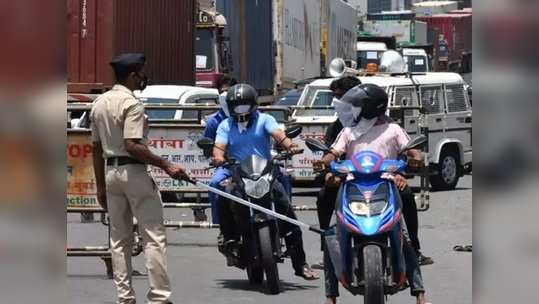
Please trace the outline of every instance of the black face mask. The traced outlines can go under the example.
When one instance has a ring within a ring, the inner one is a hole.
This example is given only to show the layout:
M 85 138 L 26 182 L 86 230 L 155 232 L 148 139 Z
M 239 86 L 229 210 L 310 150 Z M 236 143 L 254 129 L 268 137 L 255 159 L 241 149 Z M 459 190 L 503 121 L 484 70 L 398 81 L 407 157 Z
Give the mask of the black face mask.
M 146 74 L 142 74 L 142 76 L 138 73 L 137 72 L 136 76 L 140 79 L 139 86 L 139 90 L 142 91 L 147 87 L 149 80 Z

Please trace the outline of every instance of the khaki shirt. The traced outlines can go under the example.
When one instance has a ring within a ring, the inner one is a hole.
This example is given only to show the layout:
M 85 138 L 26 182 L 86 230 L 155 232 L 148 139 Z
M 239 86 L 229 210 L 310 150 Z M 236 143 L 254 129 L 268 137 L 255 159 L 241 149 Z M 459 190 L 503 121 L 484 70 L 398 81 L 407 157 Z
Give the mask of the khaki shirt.
M 147 138 L 148 128 L 147 119 L 144 113 L 144 108 L 143 103 L 136 99 L 132 91 L 122 85 L 116 84 L 111 90 L 101 95 L 94 101 L 90 115 L 92 138 L 93 142 L 101 142 L 103 150 L 103 157 L 108 158 L 118 156 L 130 156 L 125 148 L 124 139 L 142 139 L 143 144 L 147 144 Z

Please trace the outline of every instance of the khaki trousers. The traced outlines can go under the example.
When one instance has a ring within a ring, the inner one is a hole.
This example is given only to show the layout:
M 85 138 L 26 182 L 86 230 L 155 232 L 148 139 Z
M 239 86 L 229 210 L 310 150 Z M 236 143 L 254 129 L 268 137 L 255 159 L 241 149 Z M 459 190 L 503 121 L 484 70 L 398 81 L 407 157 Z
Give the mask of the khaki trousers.
M 119 304 L 134 304 L 136 300 L 131 278 L 132 270 L 131 258 L 133 241 L 133 216 L 137 220 L 144 246 L 145 259 L 150 288 L 147 294 L 147 303 L 156 304 L 168 303 L 171 293 L 165 257 L 166 251 L 166 239 L 165 228 L 163 224 L 163 211 L 159 192 L 153 180 L 149 175 L 145 165 L 135 164 L 128 164 L 121 166 L 106 166 L 106 183 L 108 210 L 110 221 L 111 236 L 110 237 L 114 278 L 117 289 Z

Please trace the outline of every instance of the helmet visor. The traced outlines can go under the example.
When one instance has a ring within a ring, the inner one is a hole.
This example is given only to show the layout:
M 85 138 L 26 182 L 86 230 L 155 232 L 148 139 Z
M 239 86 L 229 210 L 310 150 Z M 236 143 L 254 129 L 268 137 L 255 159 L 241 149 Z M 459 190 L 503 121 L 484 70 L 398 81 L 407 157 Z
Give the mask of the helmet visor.
M 347 91 L 347 92 L 341 99 L 342 102 L 348 103 L 352 105 L 354 107 L 363 107 L 365 101 L 370 99 L 370 97 L 364 89 L 358 86 L 357 86 Z
M 251 105 L 247 105 L 243 104 L 245 105 L 239 105 L 233 108 L 235 109 L 233 110 L 235 114 L 239 114 L 240 115 L 249 113 L 251 108 Z

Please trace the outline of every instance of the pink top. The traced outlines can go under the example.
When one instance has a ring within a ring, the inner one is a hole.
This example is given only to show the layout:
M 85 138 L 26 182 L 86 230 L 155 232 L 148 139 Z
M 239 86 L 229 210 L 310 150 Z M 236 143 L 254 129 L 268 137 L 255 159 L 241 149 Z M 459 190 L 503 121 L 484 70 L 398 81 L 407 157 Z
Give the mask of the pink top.
M 406 132 L 397 123 L 381 123 L 373 126 L 367 133 L 363 134 L 355 140 L 351 140 L 352 129 L 348 127 L 344 128 L 338 136 L 332 147 L 335 151 L 341 155 L 346 153 L 346 159 L 351 159 L 353 155 L 361 151 L 368 150 L 379 154 L 385 158 L 390 159 L 396 159 L 398 155 L 405 147 L 409 143 L 410 138 Z

